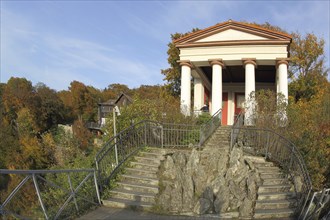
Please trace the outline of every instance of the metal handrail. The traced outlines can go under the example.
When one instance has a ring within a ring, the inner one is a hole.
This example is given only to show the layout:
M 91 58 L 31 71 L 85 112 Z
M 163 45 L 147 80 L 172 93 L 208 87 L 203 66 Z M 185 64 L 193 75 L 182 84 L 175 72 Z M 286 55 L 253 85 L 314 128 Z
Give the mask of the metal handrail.
M 326 189 L 321 190 L 323 191 L 314 192 L 307 209 L 306 210 L 303 215 L 303 219 L 317 219 L 322 216 L 320 216 L 322 210 L 327 204 L 329 207 L 330 203 L 330 188 Z M 329 211 L 328 209 L 329 213 L 325 215 L 328 215 L 330 216 L 330 209 Z
M 96 174 L 94 169 L 67 170 L 10 170 L 0 169 L 0 175 L 10 175 L 8 176 L 22 175 L 22 179 L 13 189 L 9 194 L 5 196 L 3 201 L 0 200 L 0 215 L 5 216 L 11 215 L 17 218 L 26 219 L 27 217 L 8 208 L 7 207 L 14 198 L 17 197 L 18 193 L 23 191 L 25 187 L 31 187 L 31 181 L 32 179 L 34 189 L 37 195 L 39 203 L 39 206 L 45 219 L 56 219 L 65 217 L 63 213 L 70 203 L 74 203 L 77 213 L 84 209 L 82 201 L 94 205 L 100 205 L 101 203 Z M 51 210 L 57 207 L 53 205 L 57 197 L 55 188 L 66 194 L 66 199 L 62 195 L 60 199 L 65 199 L 64 203 L 60 203 L 59 209 Z M 63 174 L 68 180 L 68 186 L 64 188 L 65 182 L 61 181 L 54 181 L 58 179 L 62 180 L 60 174 Z M 81 179 L 77 183 L 77 178 L 72 182 L 71 177 L 72 174 L 79 175 Z M 95 195 L 90 191 L 94 188 L 95 190 Z M 33 205 L 32 203 L 29 208 L 32 209 Z M 85 196 L 92 196 L 92 199 L 87 197 Z M 92 180 L 92 183 L 89 183 L 88 180 Z M 72 215 L 71 211 L 69 215 Z M 52 199 L 47 199 L 47 197 Z
M 118 133 L 116 137 L 112 137 L 97 154 L 95 158 L 96 169 L 97 169 L 101 192 L 103 192 L 104 188 L 108 186 L 111 180 L 118 172 L 121 165 L 140 149 L 147 146 L 158 147 L 198 147 L 200 142 L 200 125 L 178 124 L 164 123 L 147 120 L 143 120 Z M 114 161 L 115 155 L 115 146 L 117 146 L 118 152 L 118 164 Z
M 236 117 L 234 121 L 234 123 L 231 130 L 230 148 L 231 149 L 232 149 L 234 144 L 237 140 L 240 130 L 240 129 L 244 124 L 244 113 L 242 110 Z
M 311 193 L 312 189 L 312 183 L 307 169 L 302 156 L 294 144 L 289 140 L 280 134 L 274 131 L 269 129 L 265 129 L 249 127 L 238 127 L 239 132 L 237 138 L 233 139 L 233 144 L 240 142 L 247 147 L 244 150 L 252 154 L 257 155 L 261 155 L 268 159 L 278 163 L 282 168 L 290 177 L 294 184 L 294 188 L 297 195 L 298 204 L 296 210 L 296 214 L 300 216 L 305 208 Z M 299 180 L 302 185 L 300 187 L 298 182 Z
M 219 109 L 216 113 L 214 113 L 212 117 L 205 123 L 200 127 L 200 139 L 199 146 L 201 147 L 205 142 L 213 133 L 221 124 L 222 110 L 223 109 Z
M 140 149 L 146 146 L 161 147 L 201 147 L 201 146 L 220 124 L 221 120 L 221 108 L 206 123 L 201 125 L 181 124 L 165 123 L 147 120 L 141 121 L 125 129 L 109 140 L 97 154 L 95 158 L 96 169 L 97 169 L 101 193 L 107 185 L 108 187 L 111 180 L 118 172 L 121 165 Z M 115 147 L 116 145 L 120 155 L 115 155 Z M 117 164 L 114 160 L 115 157 L 119 158 Z

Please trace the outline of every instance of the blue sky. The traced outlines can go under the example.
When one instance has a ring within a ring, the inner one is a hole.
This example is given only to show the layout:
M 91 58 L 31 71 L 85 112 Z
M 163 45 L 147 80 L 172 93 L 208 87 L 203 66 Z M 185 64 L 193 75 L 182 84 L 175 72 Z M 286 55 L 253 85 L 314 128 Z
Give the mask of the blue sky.
M 299 30 L 302 34 L 312 32 L 326 41 L 326 57 L 328 67 L 330 56 L 329 52 L 330 8 L 329 1 L 180 1 L 5 1 L 1 0 L 1 78 L 1 82 L 6 82 L 11 77 L 25 77 L 34 83 L 41 82 L 56 90 L 67 89 L 71 81 L 77 80 L 97 88 L 102 89 L 113 83 L 120 83 L 125 84 L 132 88 L 147 85 L 164 84 L 163 77 L 160 70 L 168 67 L 167 60 L 167 45 L 170 40 L 170 33 L 180 32 L 184 33 L 196 27 L 202 29 L 230 19 L 237 21 L 247 21 L 261 23 L 267 22 L 280 27 L 290 32 Z

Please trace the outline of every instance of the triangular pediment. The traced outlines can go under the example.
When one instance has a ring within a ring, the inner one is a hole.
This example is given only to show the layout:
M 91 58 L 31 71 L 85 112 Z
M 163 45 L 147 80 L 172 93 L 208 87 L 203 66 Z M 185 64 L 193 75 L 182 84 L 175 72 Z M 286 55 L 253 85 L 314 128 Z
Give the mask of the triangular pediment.
M 267 38 L 259 35 L 248 33 L 246 32 L 233 29 L 228 29 L 223 31 L 222 31 L 206 37 L 200 39 L 195 41 L 196 42 L 205 42 L 224 41 L 228 41 L 247 40 L 268 40 L 271 38 Z
M 284 33 L 273 31 L 257 26 L 244 23 L 231 21 L 229 21 L 195 32 L 194 32 L 174 41 L 177 47 L 201 46 L 219 44 L 248 44 L 281 43 L 288 44 L 291 40 L 291 36 Z

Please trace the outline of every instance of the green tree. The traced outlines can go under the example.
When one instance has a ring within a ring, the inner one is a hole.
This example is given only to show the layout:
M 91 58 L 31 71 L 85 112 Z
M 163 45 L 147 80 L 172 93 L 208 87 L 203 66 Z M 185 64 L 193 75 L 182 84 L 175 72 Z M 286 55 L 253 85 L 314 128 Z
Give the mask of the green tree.
M 161 73 L 166 77 L 163 79 L 167 81 L 166 87 L 169 92 L 173 95 L 175 96 L 179 96 L 180 94 L 181 77 L 180 72 L 181 71 L 179 63 L 177 62 L 179 59 L 179 50 L 175 45 L 173 41 L 174 41 L 191 33 L 199 30 L 198 28 L 194 28 L 191 32 L 183 33 L 185 34 L 179 33 L 171 34 L 171 40 L 172 40 L 168 45 L 168 49 L 167 53 L 168 55 L 168 63 L 170 66 L 169 68 L 161 70 Z
M 64 121 L 64 105 L 60 98 L 58 96 L 55 90 L 51 89 L 44 84 L 43 83 L 39 83 L 35 86 L 36 94 L 37 92 L 38 104 L 38 117 L 37 124 L 42 133 L 56 126 Z

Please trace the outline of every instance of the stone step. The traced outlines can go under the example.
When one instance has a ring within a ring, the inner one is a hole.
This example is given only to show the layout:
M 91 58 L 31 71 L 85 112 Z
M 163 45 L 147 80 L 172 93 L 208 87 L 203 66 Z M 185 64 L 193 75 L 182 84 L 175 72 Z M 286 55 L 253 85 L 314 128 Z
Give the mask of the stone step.
M 293 199 L 295 197 L 295 193 L 291 192 L 267 192 L 259 193 L 258 191 L 258 199 L 259 201 L 264 200 L 280 200 Z
M 138 169 L 143 169 L 153 171 L 158 171 L 158 167 L 159 167 L 158 165 L 148 164 L 144 162 L 137 162 L 133 161 L 129 163 L 131 164 L 131 166 Z
M 161 162 L 160 161 L 158 158 L 153 158 L 145 157 L 135 156 L 134 159 L 136 162 L 145 163 L 143 162 L 157 166 L 159 166 Z
M 264 178 L 263 180 L 263 184 L 264 186 L 269 185 L 273 185 L 284 184 L 288 184 L 288 180 L 283 178 Z
M 258 200 L 257 199 L 255 208 L 256 210 L 261 209 L 283 209 L 292 208 L 296 207 L 296 200 L 291 199 L 289 200 Z
M 135 168 L 126 168 L 126 174 L 137 175 L 147 177 L 153 178 L 157 178 L 157 171 L 148 170 Z
M 162 155 L 166 154 L 166 150 L 161 148 L 148 147 L 144 152 L 158 154 L 158 155 Z
M 255 166 L 257 164 L 264 163 L 266 162 L 264 158 L 262 157 L 248 155 L 244 155 L 244 158 L 247 159 L 252 160 L 250 161 L 254 162 Z
M 283 173 L 279 172 L 263 172 L 265 173 L 260 173 L 261 180 L 262 179 L 275 179 L 273 178 L 279 179 L 281 178 L 285 179 L 285 175 Z
M 259 186 L 258 191 L 258 193 L 265 193 L 270 192 L 268 193 L 272 192 L 276 193 L 277 192 L 289 192 L 291 187 L 290 185 L 286 184 L 279 184 L 277 185 L 265 185 Z
M 158 178 L 145 177 L 137 175 L 123 174 L 122 177 L 126 180 L 139 183 L 144 184 L 153 185 L 158 186 L 159 181 Z
M 270 162 L 266 162 L 261 164 L 259 163 L 255 163 L 255 165 L 258 169 L 259 172 L 272 172 L 276 171 L 280 172 L 281 170 L 281 169 L 275 166 L 274 165 L 274 164 Z
M 110 191 L 111 197 L 112 198 L 122 199 L 134 201 L 140 201 L 150 203 L 155 203 L 155 199 L 156 193 L 145 193 L 137 191 L 127 190 L 122 188 L 118 188 Z
M 264 167 L 275 167 L 273 163 L 272 162 L 268 162 L 264 161 L 266 162 L 255 162 L 255 166 L 259 168 Z
M 111 199 L 103 200 L 102 201 L 103 205 L 107 207 L 124 208 L 129 208 L 134 210 L 147 211 L 151 209 L 153 205 L 150 203 L 139 201 L 132 201 L 123 199 L 113 198 L 109 198 Z
M 160 153 L 155 153 L 142 151 L 142 153 L 141 151 L 138 155 L 142 157 L 153 158 L 158 158 L 159 160 L 163 160 L 164 158 L 164 154 Z
M 143 193 L 155 193 L 157 194 L 159 190 L 158 186 L 147 184 L 143 184 L 134 182 L 126 181 L 128 180 L 124 181 L 118 182 L 119 188 L 125 189 L 126 190 L 137 191 Z
M 260 210 L 255 210 L 254 217 L 256 219 L 272 219 L 287 218 L 292 217 L 294 214 L 294 210 L 292 209 L 258 209 Z

